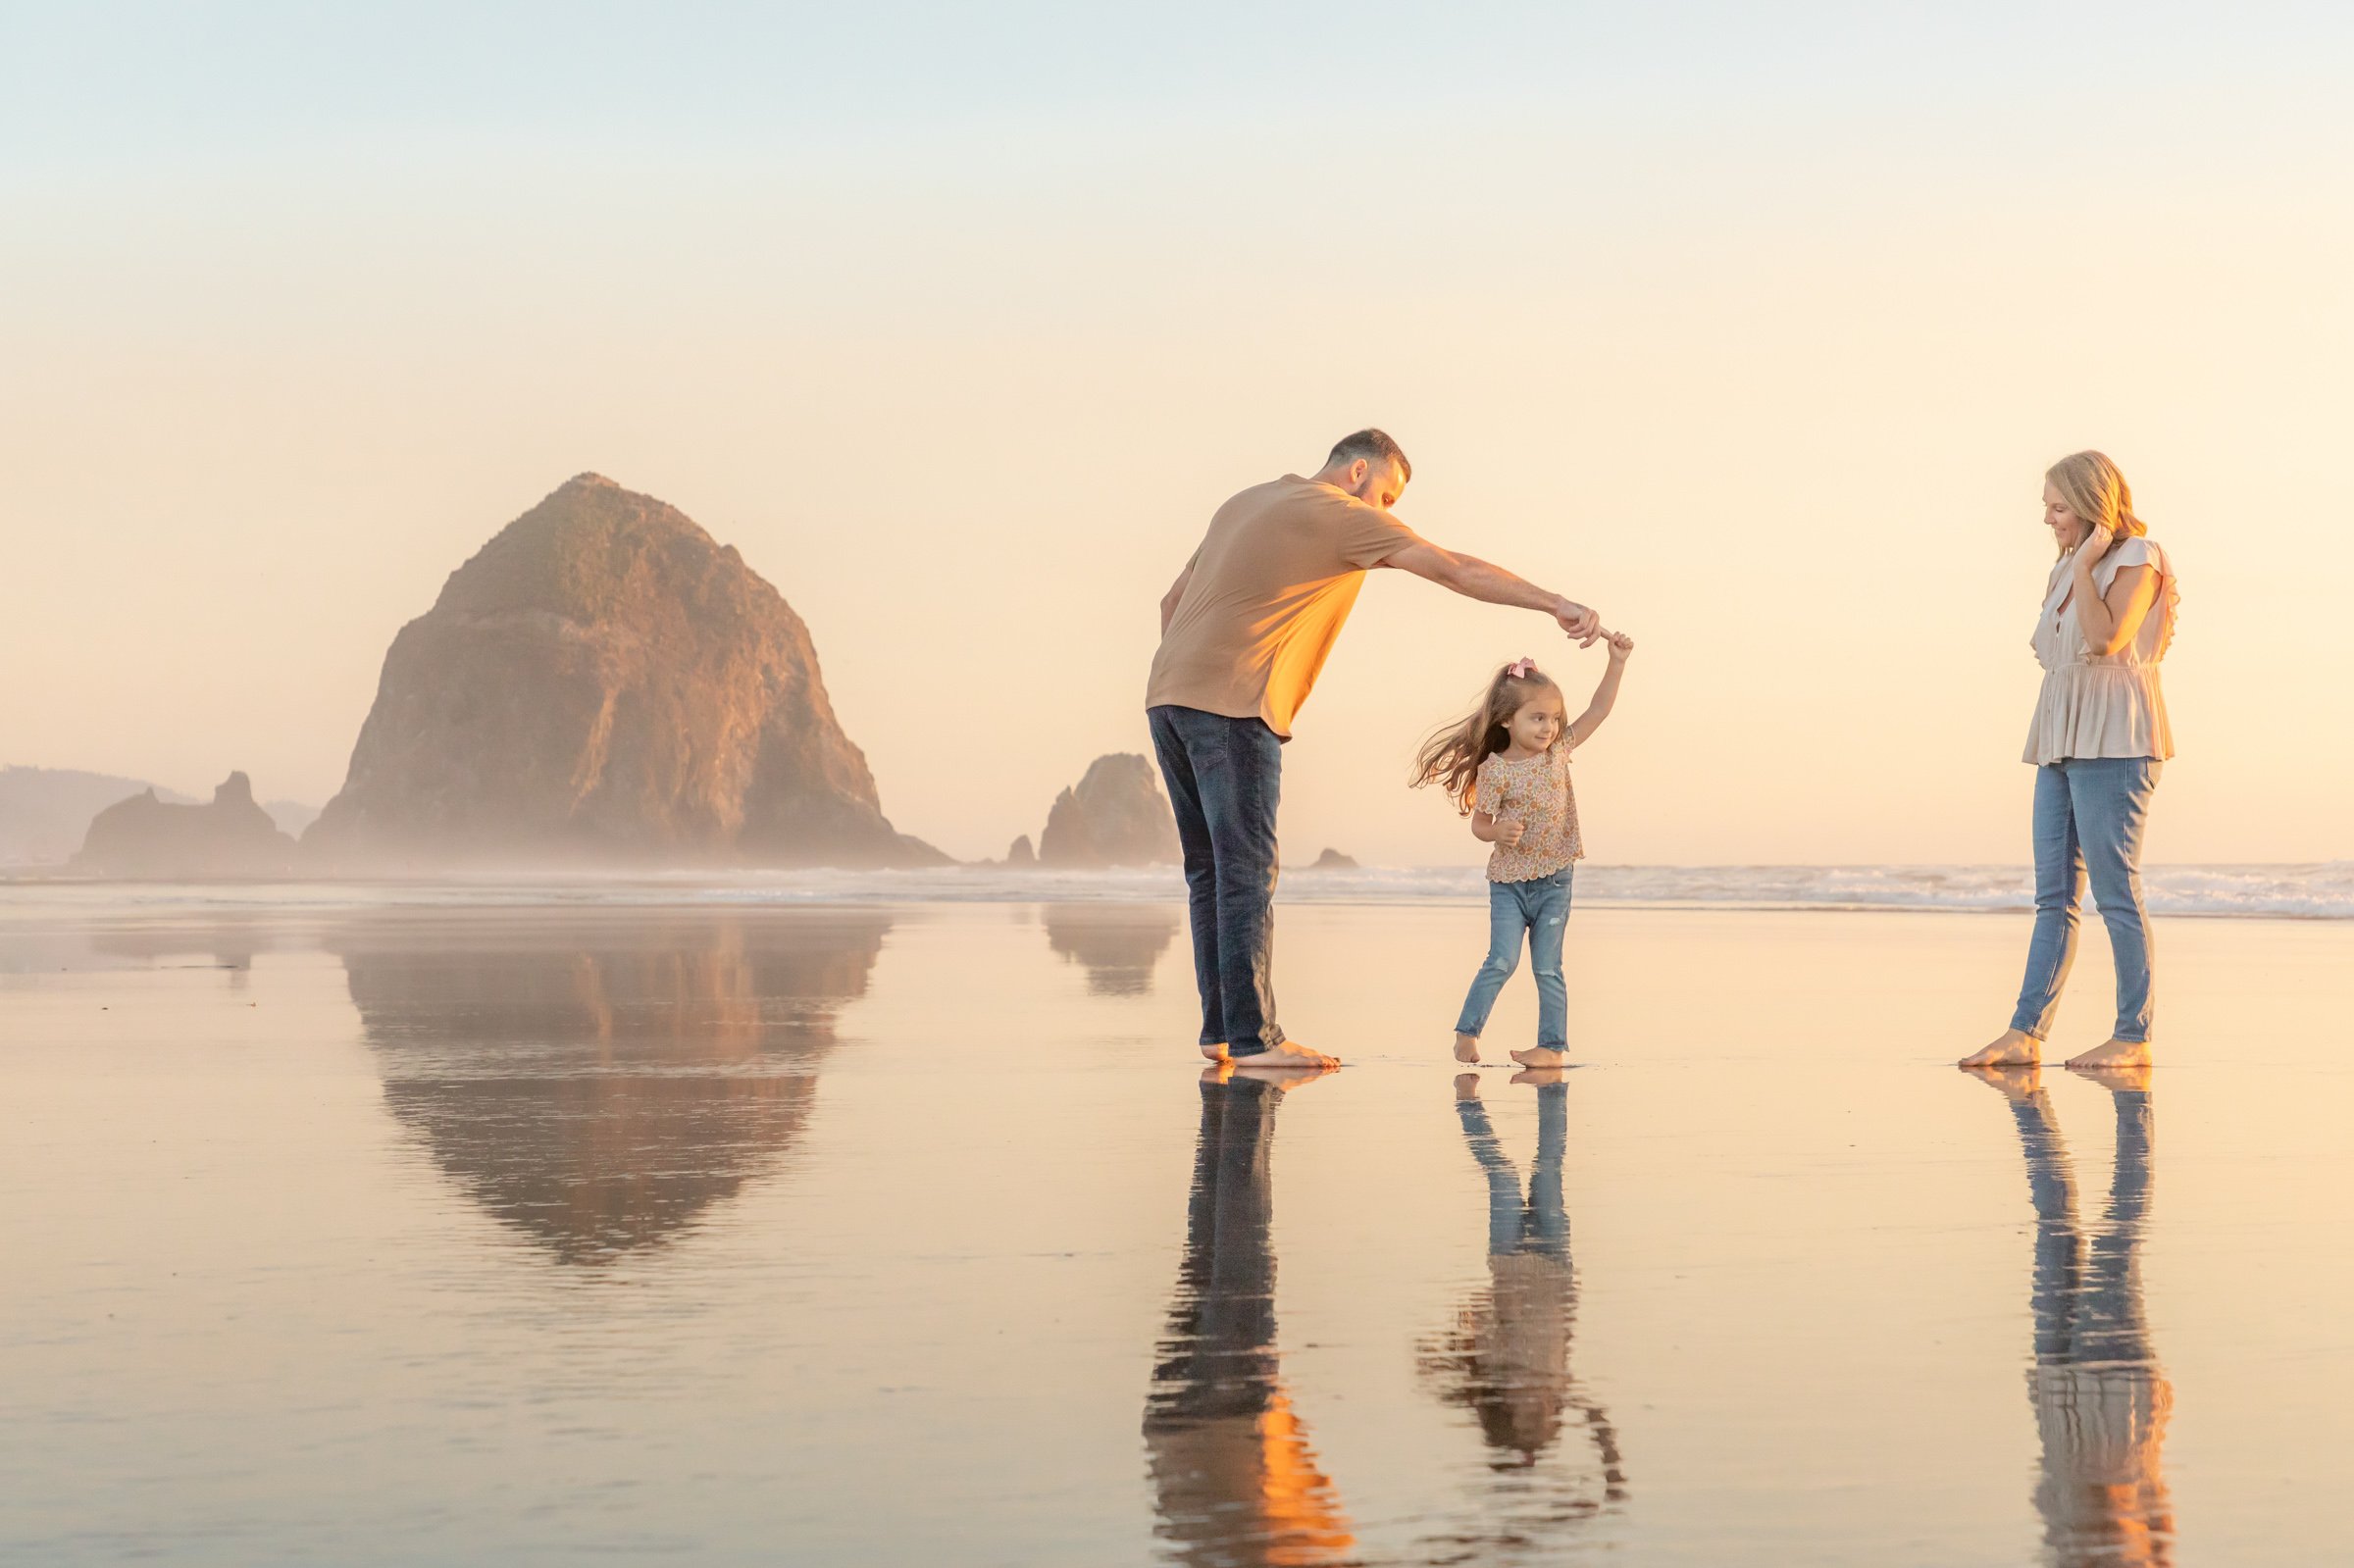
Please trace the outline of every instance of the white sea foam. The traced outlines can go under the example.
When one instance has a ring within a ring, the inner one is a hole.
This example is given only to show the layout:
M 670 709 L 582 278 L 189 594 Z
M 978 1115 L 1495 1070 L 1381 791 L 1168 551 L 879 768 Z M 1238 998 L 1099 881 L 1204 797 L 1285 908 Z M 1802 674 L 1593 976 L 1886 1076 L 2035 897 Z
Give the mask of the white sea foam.
M 953 902 L 1029 903 L 1159 901 L 1183 898 L 1183 882 L 1173 868 L 1103 872 L 1009 871 L 992 867 L 896 872 L 757 872 L 629 877 L 486 877 L 378 883 L 139 884 L 60 881 L 0 883 L 0 921 L 35 921 L 63 917 L 233 911 L 324 912 L 366 907 L 742 906 Z M 2025 867 L 1910 866 L 1583 866 L 1576 876 L 1576 898 L 1584 905 L 1832 910 L 2017 911 L 2031 906 L 2030 879 Z M 2152 868 L 2144 878 L 2150 908 L 2161 914 L 2354 920 L 2354 860 L 2308 864 L 2173 866 Z M 1485 885 L 1476 866 L 1287 872 L 1278 897 L 1297 904 L 1455 904 L 1484 900 Z

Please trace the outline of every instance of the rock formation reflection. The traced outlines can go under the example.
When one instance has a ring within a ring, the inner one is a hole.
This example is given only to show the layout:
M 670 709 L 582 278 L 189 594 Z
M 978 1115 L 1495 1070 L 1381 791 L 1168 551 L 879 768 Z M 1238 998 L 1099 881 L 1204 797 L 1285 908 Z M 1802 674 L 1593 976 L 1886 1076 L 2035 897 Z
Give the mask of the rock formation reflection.
M 481 916 L 454 941 L 446 915 L 421 923 L 390 912 L 346 923 L 329 933 L 384 1079 L 387 1107 L 479 1204 L 573 1264 L 593 1264 L 670 1239 L 785 1157 L 813 1108 L 818 1064 L 833 1043 L 841 1005 L 863 994 L 892 920 L 887 912 L 833 914 L 634 912 L 629 918 Z
M 2160 1461 L 2173 1391 L 2151 1344 L 2139 1275 L 2139 1253 L 2151 1191 L 2153 1115 L 2147 1068 L 2087 1073 L 2110 1089 L 2117 1120 L 2114 1177 L 2102 1222 L 2089 1230 L 2079 1220 L 2076 1189 L 2061 1133 L 2036 1069 L 1975 1069 L 1975 1075 L 2005 1094 L 2018 1126 L 2036 1221 L 2031 1295 L 2035 1360 L 2029 1379 L 2043 1453 L 2034 1499 L 2043 1522 L 2047 1560 L 2064 1568 L 2101 1564 L 2163 1565 L 2173 1561 L 2174 1510 Z
M 1512 1082 L 1536 1086 L 1538 1145 L 1524 1195 L 1519 1173 L 1493 1129 L 1474 1072 L 1458 1076 L 1456 1107 L 1463 1138 L 1487 1180 L 1487 1285 L 1470 1295 L 1449 1330 L 1422 1341 L 1419 1371 L 1441 1398 L 1473 1411 L 1489 1453 L 1490 1484 L 1477 1499 L 1475 1527 L 1426 1540 L 1431 1562 L 1500 1561 L 1560 1544 L 1560 1534 L 1624 1501 L 1628 1489 L 1616 1432 L 1603 1406 L 1585 1393 L 1569 1368 L 1578 1292 L 1561 1176 L 1567 1136 L 1566 1075 L 1558 1069 L 1517 1073 Z M 1573 1421 L 1594 1464 L 1540 1464 Z
M 1275 1264 L 1270 1245 L 1272 1142 L 1277 1109 L 1286 1090 L 1305 1081 L 1300 1073 L 1254 1077 L 1227 1067 L 1203 1074 L 1201 1122 L 1183 1259 L 1143 1422 L 1161 1538 L 1184 1564 L 1330 1565 L 1356 1560 L 1356 1540 L 1281 1379 L 1274 1305 Z
M 1148 905 L 1083 904 L 1048 906 L 1042 916 L 1050 948 L 1057 954 L 1084 967 L 1090 993 L 1100 995 L 1140 995 L 1150 992 L 1157 962 L 1177 936 L 1179 921 L 1174 911 Z

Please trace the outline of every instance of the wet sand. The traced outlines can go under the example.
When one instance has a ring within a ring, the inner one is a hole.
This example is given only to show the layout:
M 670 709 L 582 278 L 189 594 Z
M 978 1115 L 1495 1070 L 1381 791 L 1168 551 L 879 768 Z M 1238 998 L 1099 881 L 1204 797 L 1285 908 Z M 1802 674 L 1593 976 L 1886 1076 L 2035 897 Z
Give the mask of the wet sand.
M 1460 1098 L 1447 1031 L 1483 940 L 1477 911 L 1430 906 L 1287 908 L 1279 947 L 1286 1023 L 1352 1066 L 1288 1091 L 1197 1072 L 1188 954 L 1174 908 L 978 906 L 811 910 L 314 910 L 0 922 L 0 1562 L 548 1563 L 603 1554 L 718 1563 L 1512 1562 L 1769 1563 L 2335 1562 L 2343 1552 L 2326 1491 L 2354 1456 L 2354 1337 L 2344 1327 L 2349 924 L 2175 920 L 2161 927 L 2161 1068 L 2144 1088 L 2047 1071 L 2039 1085 L 1975 1081 L 1945 1065 L 2001 1027 L 2026 935 L 2021 917 L 1580 910 L 1568 945 L 1576 1069 L 1548 1087 L 1492 1068 Z M 2098 1040 L 2109 978 L 2098 927 L 2088 932 L 2058 1043 Z M 1534 1028 L 1525 974 L 1490 1026 L 1491 1057 Z

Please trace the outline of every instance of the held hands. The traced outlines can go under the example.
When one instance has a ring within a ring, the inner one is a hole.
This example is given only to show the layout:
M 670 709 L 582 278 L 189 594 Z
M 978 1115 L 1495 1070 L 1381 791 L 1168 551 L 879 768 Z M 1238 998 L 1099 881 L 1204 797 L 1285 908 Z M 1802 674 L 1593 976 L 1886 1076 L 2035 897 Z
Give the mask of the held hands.
M 1563 599 L 1555 613 L 1557 622 L 1567 635 L 1578 640 L 1580 647 L 1590 646 L 1603 632 L 1597 612 L 1590 607 Z
M 1622 664 L 1632 652 L 1635 644 L 1631 636 L 1622 632 L 1603 632 L 1601 635 L 1608 645 L 1609 660 L 1614 664 Z

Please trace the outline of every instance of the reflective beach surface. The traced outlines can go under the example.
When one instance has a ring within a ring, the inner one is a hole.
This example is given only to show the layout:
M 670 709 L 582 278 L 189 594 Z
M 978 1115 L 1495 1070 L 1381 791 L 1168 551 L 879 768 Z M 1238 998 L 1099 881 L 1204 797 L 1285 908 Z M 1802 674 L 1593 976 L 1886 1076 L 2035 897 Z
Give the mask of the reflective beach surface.
M 1286 908 L 1279 970 L 1287 1026 L 1351 1065 L 1306 1082 L 1201 1071 L 1180 911 L 1157 905 L 528 908 L 172 906 L 12 893 L 0 917 L 0 1561 L 217 1563 L 1405 1564 L 1620 1561 L 1647 1564 L 2333 1563 L 2347 1556 L 2330 1492 L 2354 1458 L 2347 1055 L 2354 924 L 2184 918 L 2162 926 L 2161 1069 L 2149 1075 L 1963 1074 L 1949 1064 L 2002 1025 L 2026 935 L 2021 916 L 1581 909 L 1569 936 L 1574 1071 L 1457 1073 L 1448 1031 L 1485 935 L 1475 910 L 1407 904 Z M 2097 928 L 2085 940 L 2059 1043 L 2097 1041 L 2109 977 Z M 1491 1058 L 1534 1029 L 1524 975 L 1490 1026 Z

